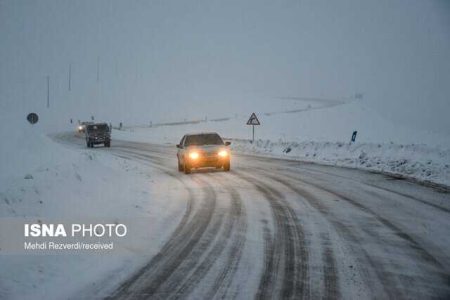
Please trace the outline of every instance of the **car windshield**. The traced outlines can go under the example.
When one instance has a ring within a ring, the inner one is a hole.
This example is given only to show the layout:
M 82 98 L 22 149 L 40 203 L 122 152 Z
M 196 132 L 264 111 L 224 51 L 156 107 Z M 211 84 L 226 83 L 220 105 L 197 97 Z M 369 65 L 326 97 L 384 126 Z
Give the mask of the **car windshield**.
M 107 132 L 109 131 L 109 127 L 105 124 L 100 124 L 98 125 L 89 125 L 87 128 L 88 131 L 91 132 Z
M 198 145 L 224 145 L 223 141 L 218 134 L 202 134 L 198 135 L 190 135 L 186 137 L 185 146 Z

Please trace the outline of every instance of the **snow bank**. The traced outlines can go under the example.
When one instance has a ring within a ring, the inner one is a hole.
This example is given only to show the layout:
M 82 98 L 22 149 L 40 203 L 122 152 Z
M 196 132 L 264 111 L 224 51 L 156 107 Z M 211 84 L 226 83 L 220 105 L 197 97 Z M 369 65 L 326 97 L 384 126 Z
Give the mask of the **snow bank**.
M 14 113 L 0 115 L 0 137 L 1 141 L 0 154 L 0 164 L 1 168 L 0 177 L 0 187 L 8 187 L 8 181 L 22 178 L 36 169 L 43 168 L 54 162 L 55 163 L 60 162 L 62 158 L 61 155 L 70 155 L 73 153 L 65 153 L 47 138 L 44 132 L 42 120 L 35 125 L 31 125 L 25 120 L 26 114 Z
M 235 139 L 233 142 L 233 150 L 245 153 L 254 153 L 310 162 L 376 171 L 413 178 L 422 181 L 427 181 L 450 186 L 450 150 L 437 147 L 429 147 L 425 145 L 417 145 L 413 144 L 405 145 L 400 145 L 392 143 L 383 144 L 381 143 L 353 143 L 331 142 L 285 142 L 281 141 L 275 142 L 268 140 L 258 140 L 252 144 L 249 140 Z

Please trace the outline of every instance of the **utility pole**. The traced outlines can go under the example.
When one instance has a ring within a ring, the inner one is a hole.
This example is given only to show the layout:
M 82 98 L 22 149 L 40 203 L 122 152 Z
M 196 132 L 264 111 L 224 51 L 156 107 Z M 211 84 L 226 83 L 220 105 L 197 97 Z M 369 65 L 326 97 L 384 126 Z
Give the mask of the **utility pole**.
M 71 64 L 69 64 L 69 68 L 68 83 L 68 91 L 71 91 Z
M 98 55 L 97 60 L 97 83 L 99 83 L 100 77 L 100 58 Z
M 47 76 L 47 108 L 51 107 L 50 106 L 50 89 L 49 91 L 50 83 L 50 76 Z

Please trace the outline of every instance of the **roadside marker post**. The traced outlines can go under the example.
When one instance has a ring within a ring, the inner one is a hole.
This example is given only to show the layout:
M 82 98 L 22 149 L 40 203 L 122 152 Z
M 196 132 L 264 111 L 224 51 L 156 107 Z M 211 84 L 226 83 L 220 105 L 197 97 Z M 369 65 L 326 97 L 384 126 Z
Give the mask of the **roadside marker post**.
M 355 142 L 356 141 L 357 131 L 353 131 L 351 139 L 351 142 Z
M 254 126 L 256 125 L 260 125 L 260 123 L 255 113 L 252 113 L 249 119 L 246 124 L 248 125 L 252 125 L 252 144 L 254 141 Z

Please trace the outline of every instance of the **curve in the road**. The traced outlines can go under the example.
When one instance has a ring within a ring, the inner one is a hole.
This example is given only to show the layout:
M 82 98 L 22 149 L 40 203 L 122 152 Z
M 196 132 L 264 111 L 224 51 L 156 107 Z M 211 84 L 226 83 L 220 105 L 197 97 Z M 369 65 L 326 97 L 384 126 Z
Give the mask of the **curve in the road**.
M 182 227 L 177 234 L 178 228 L 160 252 L 152 261 L 139 272 L 131 278 L 115 293 L 114 298 L 142 297 L 185 298 L 205 276 L 231 240 L 227 262 L 207 294 L 212 297 L 219 295 L 224 296 L 233 277 L 233 271 L 237 267 L 242 249 L 245 242 L 245 235 L 241 232 L 246 229 L 245 210 L 242 205 L 239 194 L 229 186 L 225 186 L 231 196 L 230 207 L 226 212 L 215 208 L 216 193 L 209 183 L 199 178 L 193 178 L 202 186 L 208 188 L 203 203 L 197 204 L 199 210 L 192 216 L 190 221 L 182 220 Z M 118 149 L 118 151 L 134 158 L 146 161 L 167 172 L 167 168 L 158 157 L 133 151 Z M 170 174 L 177 177 L 180 175 Z
M 330 167 L 324 167 L 246 155 L 238 158 L 237 166 L 230 172 L 200 172 L 187 176 L 176 171 L 176 160 L 174 151 L 164 146 L 118 141 L 108 152 L 147 165 L 180 182 L 186 191 L 186 211 L 177 227 L 156 256 L 118 288 L 110 297 L 119 299 L 152 298 L 176 299 L 181 298 L 201 298 L 214 299 L 252 297 L 260 299 L 359 298 L 419 299 L 430 298 L 446 298 L 450 293 L 450 258 L 444 246 L 449 242 L 437 242 L 404 222 L 417 215 L 434 229 L 441 224 L 448 224 L 448 205 L 440 200 L 449 200 L 445 195 L 422 189 L 416 195 L 407 183 L 398 182 L 402 190 L 386 180 L 385 176 Z M 399 209 L 394 213 L 386 210 Z M 436 217 L 436 223 L 429 216 Z
M 408 250 L 406 254 L 412 256 L 410 260 L 428 267 L 429 273 L 434 279 L 429 280 L 441 282 L 435 286 L 448 286 L 450 282 L 450 277 L 448 269 L 436 258 L 431 254 L 418 242 L 411 235 L 404 231 L 392 222 L 376 213 L 374 211 L 355 200 L 342 193 L 334 191 L 332 188 L 317 184 L 311 181 L 278 172 L 277 175 L 270 174 L 266 174 L 270 179 L 286 186 L 308 201 L 313 206 L 326 215 L 328 219 L 333 223 L 334 227 L 339 229 L 342 235 L 350 239 L 355 243 L 361 244 L 361 238 L 357 236 L 344 224 L 337 219 L 328 217 L 331 212 L 324 207 L 319 199 L 311 193 L 299 187 L 298 182 L 303 186 L 310 186 L 314 188 L 325 192 L 347 202 L 355 208 L 371 216 L 391 232 L 402 241 L 401 245 Z M 358 250 L 361 254 L 360 257 L 365 257 L 367 264 L 361 264 L 371 266 L 371 269 L 376 272 L 376 276 L 380 282 L 386 294 L 390 298 L 408 298 L 411 296 L 404 292 L 414 281 L 419 284 L 418 279 L 408 276 L 396 276 L 383 267 L 383 261 L 376 260 L 376 256 L 369 253 L 361 245 Z M 367 237 L 374 237 L 377 242 L 383 241 L 383 237 L 369 227 L 364 228 Z M 390 245 L 384 248 L 386 252 L 392 251 L 389 247 L 396 247 L 399 245 Z M 448 287 L 438 292 L 438 294 L 446 294 L 448 291 Z M 367 284 L 369 287 L 371 279 L 369 277 Z
M 234 172 L 238 176 L 254 186 L 264 197 L 270 204 L 275 222 L 275 231 L 271 239 L 266 233 L 265 242 L 266 246 L 265 253 L 265 266 L 256 297 L 260 299 L 274 298 L 293 299 L 309 298 L 308 273 L 308 254 L 303 230 L 295 214 L 284 200 L 283 194 L 268 184 L 241 172 Z

